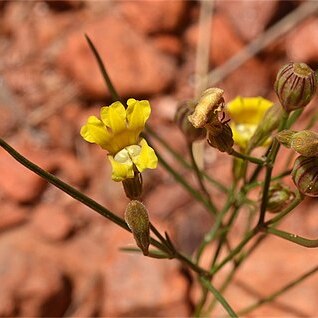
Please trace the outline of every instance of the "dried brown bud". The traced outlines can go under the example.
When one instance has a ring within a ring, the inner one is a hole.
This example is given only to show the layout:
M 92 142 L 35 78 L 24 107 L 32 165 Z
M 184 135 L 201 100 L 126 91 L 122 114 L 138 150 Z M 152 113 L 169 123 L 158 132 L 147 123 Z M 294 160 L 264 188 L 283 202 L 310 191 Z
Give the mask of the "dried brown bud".
M 183 101 L 179 106 L 176 112 L 175 117 L 175 121 L 189 143 L 205 138 L 206 134 L 206 129 L 204 128 L 195 128 L 190 122 L 188 118 L 193 112 L 196 104 L 194 101 Z
M 224 152 L 231 152 L 234 143 L 232 130 L 231 129 L 229 125 L 223 123 L 218 130 L 209 130 L 207 140 L 210 146 L 211 146 L 218 149 L 219 151 Z
M 135 170 L 134 177 L 132 178 L 128 178 L 123 180 L 122 182 L 125 193 L 128 198 L 132 200 L 138 200 L 141 198 L 142 194 L 142 187 L 143 183 L 142 180 L 142 176 L 140 172 L 136 171 Z
M 248 153 L 254 148 L 264 144 L 267 139 L 268 141 L 268 139 L 273 131 L 278 128 L 280 122 L 284 113 L 284 110 L 277 104 L 275 104 L 272 106 L 266 111 L 262 120 L 257 127 L 252 137 L 248 143 L 248 147 L 246 152 Z
M 150 242 L 150 225 L 149 221 L 148 212 L 145 206 L 139 201 L 133 200 L 128 203 L 125 213 L 125 220 L 128 226 L 132 232 L 136 242 L 138 246 L 142 251 L 144 255 L 148 255 L 148 250 Z
M 294 166 L 292 170 L 292 177 L 295 184 L 299 191 L 305 195 L 313 197 L 318 197 L 318 157 L 311 157 L 299 156 L 295 161 Z
M 188 117 L 189 120 L 195 128 L 202 128 L 209 122 L 211 118 L 219 108 L 224 106 L 224 102 L 223 95 L 224 91 L 219 88 L 209 88 L 202 93 L 196 106 L 193 114 Z
M 307 65 L 304 63 L 294 63 L 292 62 L 285 65 L 279 70 L 274 86 L 277 95 L 282 105 L 286 112 L 290 112 L 296 109 L 302 108 L 306 106 L 311 100 L 315 93 L 317 86 L 317 80 L 315 72 Z

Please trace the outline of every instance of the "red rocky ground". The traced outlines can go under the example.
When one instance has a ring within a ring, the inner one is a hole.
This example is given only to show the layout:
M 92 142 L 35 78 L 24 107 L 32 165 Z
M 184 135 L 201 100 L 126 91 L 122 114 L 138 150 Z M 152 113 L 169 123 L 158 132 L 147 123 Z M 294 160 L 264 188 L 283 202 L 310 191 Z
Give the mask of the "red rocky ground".
M 31 160 L 92 197 L 118 215 L 122 215 L 127 203 L 120 184 L 110 182 L 110 167 L 101 150 L 84 142 L 79 135 L 79 129 L 89 114 L 98 114 L 99 107 L 112 102 L 84 37 L 84 33 L 89 35 L 98 49 L 121 96 L 150 99 L 153 109 L 150 125 L 178 151 L 186 157 L 185 142 L 172 120 L 178 101 L 192 97 L 195 57 L 198 34 L 199 2 L 189 1 L 2 1 L 0 5 L 0 135 Z M 193 300 L 198 293 L 189 290 L 189 284 L 178 262 L 155 260 L 119 251 L 119 247 L 134 246 L 132 236 L 42 180 L 17 163 L 4 151 L 0 149 L 0 316 L 176 316 L 187 316 L 191 314 Z M 272 91 L 272 83 L 278 67 L 289 60 L 305 61 L 315 68 L 318 62 L 318 21 L 316 17 L 310 17 L 270 45 L 217 85 L 225 89 L 227 100 L 238 95 L 275 97 Z M 263 245 L 241 269 L 234 283 L 224 295 L 236 310 L 275 290 L 318 263 L 317 250 L 308 250 L 271 237 Z M 291 11 L 302 5 L 305 1 L 216 1 L 211 31 L 210 67 L 214 68 L 222 64 Z M 212 224 L 202 208 L 162 169 L 145 173 L 146 194 L 144 199 L 153 221 L 161 230 L 168 229 L 175 243 L 184 251 L 191 253 L 197 246 L 199 240 Z M 317 308 L 318 280 L 317 274 L 282 297 L 273 305 L 262 306 L 250 316 L 314 316 Z M 318 238 L 316 200 L 308 200 L 284 223 L 284 229 L 312 238 Z M 214 177 L 221 180 L 230 179 L 230 160 L 212 149 L 207 149 L 206 161 Z M 178 167 L 179 171 L 193 183 L 192 175 Z M 220 193 L 213 191 L 219 206 L 223 198 Z M 305 116 L 312 116 L 309 109 Z

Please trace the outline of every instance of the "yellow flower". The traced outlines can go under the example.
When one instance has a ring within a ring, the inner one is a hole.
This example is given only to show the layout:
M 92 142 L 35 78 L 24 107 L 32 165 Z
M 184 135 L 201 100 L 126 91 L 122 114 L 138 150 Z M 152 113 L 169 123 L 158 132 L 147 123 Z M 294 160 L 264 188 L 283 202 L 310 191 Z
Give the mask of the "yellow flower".
M 249 141 L 253 135 L 258 125 L 263 118 L 266 112 L 274 103 L 270 101 L 261 97 L 242 97 L 238 96 L 227 104 L 227 110 L 231 119 L 230 126 L 232 130 L 234 142 L 243 149 L 246 149 L 247 145 Z
M 134 166 L 140 172 L 148 168 L 156 169 L 158 160 L 154 151 L 140 135 L 151 112 L 150 103 L 146 100 L 138 101 L 132 98 L 127 101 L 127 110 L 120 101 L 115 102 L 109 106 L 101 108 L 100 113 L 101 120 L 94 116 L 89 117 L 86 124 L 81 129 L 80 134 L 86 141 L 100 145 L 104 149 L 108 151 L 108 157 L 112 166 L 112 179 L 115 181 L 122 181 L 128 178 L 134 178 Z

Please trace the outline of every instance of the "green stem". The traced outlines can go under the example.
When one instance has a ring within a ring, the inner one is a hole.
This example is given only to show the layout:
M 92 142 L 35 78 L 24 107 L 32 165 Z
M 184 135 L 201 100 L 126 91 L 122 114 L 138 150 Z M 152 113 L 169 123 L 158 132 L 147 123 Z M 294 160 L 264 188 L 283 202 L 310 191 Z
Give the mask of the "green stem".
M 200 280 L 203 286 L 209 290 L 219 302 L 223 307 L 229 315 L 231 317 L 238 317 L 237 315 L 225 299 L 221 294 L 209 281 L 202 277 L 201 276 Z
M 88 44 L 94 55 L 98 64 L 99 68 L 101 72 L 106 85 L 108 89 L 111 94 L 113 101 L 121 101 L 121 99 L 114 86 L 107 71 L 101 58 L 96 48 L 91 40 L 87 34 L 84 34 L 85 37 L 88 43 Z
M 259 228 L 260 227 L 264 225 L 265 216 L 268 200 L 268 194 L 271 181 L 271 176 L 273 168 L 273 165 L 279 150 L 280 146 L 276 138 L 274 138 L 266 161 L 266 172 L 264 184 L 263 189 L 262 200 L 260 210 L 260 214 L 258 224 Z M 285 129 L 286 126 L 288 122 L 288 114 L 286 113 L 282 120 L 278 129 L 278 132 L 284 129 Z
M 275 299 L 304 280 L 310 276 L 318 271 L 318 266 L 317 266 L 302 275 L 288 284 L 282 287 L 282 288 L 270 295 L 258 300 L 258 301 L 242 310 L 238 313 L 241 316 L 245 315 L 262 305 L 266 303 L 274 301 Z
M 224 229 L 224 226 L 222 226 L 222 221 L 224 217 L 233 203 L 234 202 L 233 189 L 229 194 L 227 201 L 224 206 L 224 207 L 219 214 L 218 212 L 215 222 L 213 226 L 209 232 L 205 234 L 204 238 L 199 247 L 198 250 L 196 258 L 196 263 L 198 264 L 207 245 L 215 239 L 220 228 Z
M 241 251 L 244 247 L 260 230 L 258 227 L 256 227 L 253 229 L 248 233 L 246 235 L 242 241 L 241 241 L 237 247 L 232 250 L 222 262 L 215 266 L 210 270 L 210 272 L 212 275 L 219 271 L 222 267 Z
M 231 155 L 241 159 L 246 160 L 248 161 L 259 165 L 262 166 L 266 163 L 265 162 L 263 159 L 261 159 L 247 155 L 248 154 L 241 153 L 236 151 L 232 148 L 230 152 L 228 153 Z
M 261 230 L 265 232 L 265 233 L 269 233 L 284 239 L 295 243 L 304 247 L 313 248 L 314 248 L 318 247 L 318 239 L 312 240 L 301 237 L 295 234 L 294 234 L 276 229 L 271 227 L 268 227 Z
M 203 194 L 205 195 L 206 199 L 211 207 L 212 207 L 213 211 L 217 211 L 217 209 L 214 204 L 210 197 L 210 195 L 206 188 L 202 179 L 202 175 L 201 174 L 198 166 L 195 159 L 193 151 L 192 143 L 187 143 L 188 151 L 189 152 L 193 168 L 197 178 L 198 183 Z

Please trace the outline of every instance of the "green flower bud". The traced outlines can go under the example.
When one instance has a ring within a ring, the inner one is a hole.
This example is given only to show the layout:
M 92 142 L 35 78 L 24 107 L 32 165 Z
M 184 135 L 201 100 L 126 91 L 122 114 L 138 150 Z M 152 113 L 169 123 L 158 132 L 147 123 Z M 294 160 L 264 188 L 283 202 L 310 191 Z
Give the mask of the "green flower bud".
M 195 107 L 196 103 L 192 101 L 186 101 L 182 103 L 181 103 L 178 108 L 175 115 L 175 121 L 186 138 L 188 142 L 193 143 L 191 142 L 205 138 L 206 134 L 206 129 L 204 128 L 195 128 L 190 122 L 188 118 L 193 112 Z
M 292 178 L 295 184 L 299 191 L 305 195 L 313 197 L 318 197 L 318 157 L 311 157 L 299 156 L 295 161 L 294 166 L 292 170 Z
M 123 180 L 122 182 L 125 193 L 127 197 L 128 198 L 132 200 L 138 200 L 141 198 L 142 194 L 142 187 L 143 183 L 142 180 L 142 176 L 140 172 L 136 171 L 135 170 L 134 177 L 132 178 L 128 178 Z
M 282 105 L 286 112 L 290 112 L 296 109 L 302 108 L 306 106 L 311 100 L 315 93 L 317 86 L 317 79 L 315 73 L 309 66 L 304 63 L 295 63 L 291 62 L 282 67 L 278 72 L 274 86 L 277 95 Z
M 274 213 L 278 213 L 280 212 L 290 204 L 295 197 L 295 194 L 286 186 L 284 186 L 278 183 L 275 183 L 269 187 L 267 209 L 270 212 Z
M 208 133 L 207 140 L 210 146 L 211 146 L 218 149 L 218 150 L 222 152 L 226 152 L 230 153 L 232 151 L 233 143 L 234 145 L 233 135 L 232 131 L 229 125 L 225 123 L 226 124 L 222 123 L 223 124 L 217 128 L 219 129 L 213 130 L 208 130 Z
M 318 156 L 318 133 L 311 131 L 307 130 L 303 130 L 294 134 L 291 139 L 291 148 L 297 152 L 301 155 L 307 157 L 311 157 Z
M 293 135 L 298 132 L 290 130 L 284 130 L 276 134 L 276 136 L 275 136 L 279 143 L 288 148 L 292 147 L 291 146 L 291 143 Z
M 150 242 L 150 225 L 147 208 L 139 201 L 133 200 L 128 203 L 125 213 L 125 220 L 128 226 L 132 232 L 136 242 L 138 246 L 142 251 L 144 255 L 148 255 L 148 250 Z
M 248 143 L 247 151 L 246 152 L 248 153 L 253 149 L 264 144 L 269 138 L 272 132 L 276 129 L 277 129 L 284 113 L 284 110 L 277 104 L 275 104 L 272 106 L 266 111 L 262 120 L 257 127 L 252 137 Z

